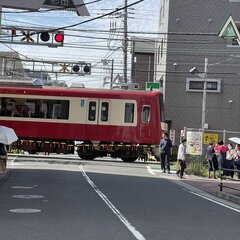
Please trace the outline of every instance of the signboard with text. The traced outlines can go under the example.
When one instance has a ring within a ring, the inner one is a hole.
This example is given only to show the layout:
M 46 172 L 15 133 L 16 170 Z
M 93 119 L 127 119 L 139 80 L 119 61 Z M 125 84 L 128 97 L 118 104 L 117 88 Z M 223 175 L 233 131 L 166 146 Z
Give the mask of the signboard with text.
M 187 148 L 186 150 L 187 154 L 194 155 L 202 155 L 202 132 L 187 131 Z
M 32 10 L 36 11 L 43 7 L 49 8 L 52 9 L 65 10 L 76 11 L 79 16 L 89 16 L 89 13 L 87 9 L 83 0 L 33 0 L 29 1 L 23 0 L 0 0 L 0 6 L 7 8 L 22 9 L 28 10 Z
M 0 4 L 2 7 L 11 8 L 21 9 L 32 10 L 39 10 L 41 7 L 44 1 L 45 0 L 33 0 L 29 1 L 23 0 L 1 0 L 0 3 Z
M 215 141 L 213 142 L 217 143 L 219 138 L 218 134 L 208 133 L 204 133 L 204 144 L 209 144 L 210 141 Z
M 158 82 L 146 82 L 146 90 L 155 90 L 153 89 L 158 90 L 160 89 L 160 83 Z

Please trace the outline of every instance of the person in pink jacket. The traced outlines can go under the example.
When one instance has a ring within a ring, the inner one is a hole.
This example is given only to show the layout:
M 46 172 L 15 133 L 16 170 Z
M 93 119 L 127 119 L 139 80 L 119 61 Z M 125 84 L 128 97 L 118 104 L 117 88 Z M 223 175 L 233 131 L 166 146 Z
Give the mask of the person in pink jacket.
M 224 145 L 224 143 L 221 139 L 215 147 L 216 152 L 217 150 L 218 156 L 219 167 L 222 168 L 226 169 L 228 166 L 226 158 L 226 154 L 228 150 L 228 147 Z M 226 175 L 226 170 L 223 170 L 223 175 Z

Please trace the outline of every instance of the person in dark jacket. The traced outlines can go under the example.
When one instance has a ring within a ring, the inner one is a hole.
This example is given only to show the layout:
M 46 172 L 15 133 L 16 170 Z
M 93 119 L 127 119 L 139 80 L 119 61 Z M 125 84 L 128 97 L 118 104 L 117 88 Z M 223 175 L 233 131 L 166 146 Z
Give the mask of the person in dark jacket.
M 2 143 L 0 143 L 0 161 L 4 164 L 0 164 L 2 165 L 2 170 L 4 171 L 6 170 L 7 158 L 7 152 L 6 145 Z
M 168 136 L 168 133 L 163 133 L 163 137 L 160 142 L 159 149 L 160 147 L 161 157 L 161 167 L 163 171 L 164 174 L 167 171 L 170 175 L 170 161 L 169 157 L 171 153 L 172 149 L 173 148 L 172 143 Z
M 213 172 L 213 176 L 215 180 L 216 178 L 216 172 L 218 169 L 218 161 L 215 151 L 215 142 L 210 140 L 209 145 L 207 148 L 207 152 L 208 166 L 208 177 L 211 178 L 211 172 Z

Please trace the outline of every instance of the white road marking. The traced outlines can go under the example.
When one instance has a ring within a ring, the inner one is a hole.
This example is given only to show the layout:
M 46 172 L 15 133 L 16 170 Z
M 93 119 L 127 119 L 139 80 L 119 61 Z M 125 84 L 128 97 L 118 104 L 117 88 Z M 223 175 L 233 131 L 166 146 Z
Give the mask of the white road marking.
M 32 186 L 12 186 L 12 188 L 17 189 L 31 189 L 34 187 Z
M 150 174 L 155 175 L 156 175 L 154 171 L 152 170 L 150 166 L 147 166 L 147 169 Z
M 237 212 L 240 213 L 240 210 L 227 205 L 214 200 L 204 196 L 194 192 L 189 191 L 191 192 L 189 193 L 191 193 L 202 198 L 217 204 L 232 210 Z
M 26 195 L 15 195 L 11 196 L 14 198 L 27 199 L 33 199 L 44 198 L 44 196 L 40 195 L 36 195 L 28 194 L 30 195 L 24 194 Z
M 16 213 L 28 213 L 26 214 L 31 213 L 38 213 L 42 211 L 43 210 L 38 209 L 24 208 L 21 208 L 17 209 L 10 209 L 9 212 Z
M 19 156 L 15 156 L 11 161 L 9 165 L 11 166 L 16 165 L 21 165 L 23 164 L 15 163 L 15 161 L 18 157 Z
M 138 240 L 145 240 L 144 236 L 131 225 L 131 224 L 111 202 L 97 187 L 94 183 L 88 176 L 85 172 L 82 165 L 79 166 L 79 167 L 82 173 L 82 174 L 87 181 L 90 185 L 95 191 L 102 199 L 112 211 L 120 220 L 128 229 L 135 237 Z

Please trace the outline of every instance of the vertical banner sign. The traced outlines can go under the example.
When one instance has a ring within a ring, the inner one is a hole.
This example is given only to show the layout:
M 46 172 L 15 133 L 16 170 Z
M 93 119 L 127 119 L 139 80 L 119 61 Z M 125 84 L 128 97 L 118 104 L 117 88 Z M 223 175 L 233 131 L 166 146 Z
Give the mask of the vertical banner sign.
M 170 140 L 171 140 L 173 145 L 175 145 L 175 130 L 170 130 Z
M 202 132 L 187 131 L 187 154 L 194 155 L 202 155 Z

